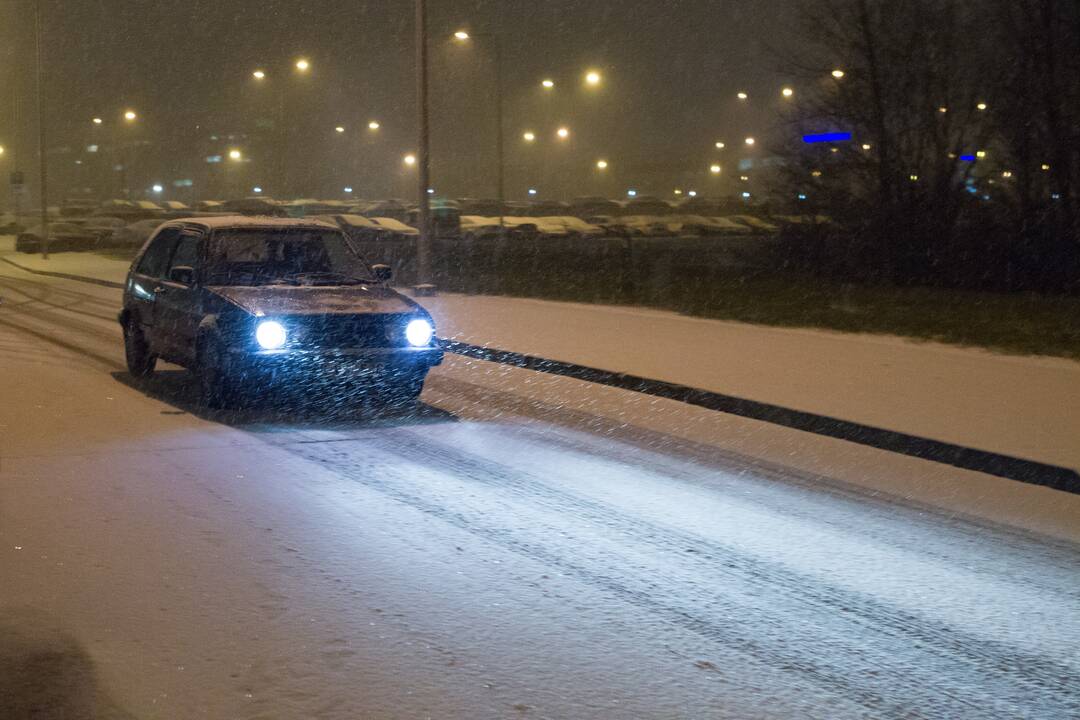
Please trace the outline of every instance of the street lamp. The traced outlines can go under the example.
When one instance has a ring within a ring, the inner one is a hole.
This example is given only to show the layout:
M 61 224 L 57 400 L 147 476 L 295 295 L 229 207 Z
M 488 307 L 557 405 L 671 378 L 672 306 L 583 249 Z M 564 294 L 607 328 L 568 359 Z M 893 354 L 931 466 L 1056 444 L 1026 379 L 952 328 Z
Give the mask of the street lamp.
M 241 161 L 243 156 L 242 153 L 239 149 L 231 149 L 228 153 L 229 159 L 235 161 Z
M 340 134 L 345 132 L 345 128 L 344 127 L 339 125 L 334 128 L 335 132 Z
M 745 91 L 741 91 L 737 93 L 737 97 L 740 101 L 744 101 L 748 99 L 748 95 Z
M 596 165 L 597 169 L 602 170 L 606 170 L 610 164 L 605 160 L 602 159 L 597 161 Z
M 782 97 L 788 98 L 792 97 L 794 93 L 793 89 L 789 87 L 784 87 L 781 91 Z
M 557 138 L 564 140 L 568 138 L 570 133 L 568 128 L 564 127 L 560 127 L 556 132 Z
M 536 137 L 535 133 L 529 131 L 525 131 L 522 136 L 524 141 L 531 143 L 535 141 Z
M 379 122 L 374 120 L 370 120 L 367 126 L 370 131 L 375 131 L 379 130 L 381 126 Z
M 260 69 L 256 69 L 252 74 L 255 80 L 263 80 L 266 76 L 265 72 Z
M 555 86 L 554 80 L 549 79 L 543 79 L 541 82 L 542 87 L 547 90 L 552 90 Z
M 715 143 L 716 150 L 717 149 L 723 150 L 726 147 L 724 142 L 720 141 L 719 141 Z
M 976 106 L 977 110 L 982 111 L 984 111 L 988 108 L 987 103 L 983 102 L 979 102 Z
M 599 72 L 593 70 L 589 71 L 585 74 L 585 83 L 590 86 L 599 86 L 601 82 L 601 76 Z
M 755 138 L 751 137 L 746 137 L 744 141 L 747 146 L 752 146 L 756 143 Z
M 125 111 L 123 116 L 125 121 L 132 122 L 137 119 L 137 114 L 131 110 Z
M 722 170 L 721 166 L 718 164 L 712 164 L 709 169 L 711 174 L 715 175 L 719 175 Z
M 501 237 L 505 236 L 505 178 L 503 84 L 502 51 L 501 37 L 496 34 L 488 33 L 478 33 L 473 35 L 463 30 L 459 30 L 453 36 L 460 42 L 466 42 L 475 37 L 489 40 L 493 48 L 495 72 L 495 103 L 496 126 L 497 198 L 499 205 L 499 224 Z
M 92 119 L 92 123 L 96 125 L 100 125 L 103 124 L 103 119 L 99 117 L 95 117 Z
M 841 79 L 845 76 L 845 72 L 838 68 L 833 70 L 832 70 L 831 74 L 833 78 L 837 79 Z
M 310 63 L 307 59 L 301 58 L 295 62 L 295 67 L 298 71 L 303 72 L 307 72 L 310 68 Z
M 413 154 L 408 154 L 403 157 L 403 161 L 406 166 L 413 166 L 416 164 L 417 160 L 416 156 Z

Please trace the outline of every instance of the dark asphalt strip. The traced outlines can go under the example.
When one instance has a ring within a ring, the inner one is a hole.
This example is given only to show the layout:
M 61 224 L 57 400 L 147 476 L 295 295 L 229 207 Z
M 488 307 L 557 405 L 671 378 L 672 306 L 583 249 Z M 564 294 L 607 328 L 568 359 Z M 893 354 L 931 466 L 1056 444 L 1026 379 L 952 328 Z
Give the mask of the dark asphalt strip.
M 909 456 L 1080 495 L 1080 473 L 1071 469 L 963 446 L 761 402 L 653 379 L 449 340 L 442 340 L 444 350 L 454 354 L 545 373 L 567 377 L 673 400 L 703 408 L 847 441 Z
M 585 381 L 677 401 L 694 406 L 855 443 L 920 459 L 1080 495 L 1080 473 L 1072 469 L 931 439 L 854 422 L 664 381 L 449 340 L 441 340 L 444 351 L 462 356 Z M 48 271 L 31 270 L 6 258 L 0 258 L 9 264 L 30 273 L 95 284 L 112 288 L 122 288 L 124 284 L 100 279 Z

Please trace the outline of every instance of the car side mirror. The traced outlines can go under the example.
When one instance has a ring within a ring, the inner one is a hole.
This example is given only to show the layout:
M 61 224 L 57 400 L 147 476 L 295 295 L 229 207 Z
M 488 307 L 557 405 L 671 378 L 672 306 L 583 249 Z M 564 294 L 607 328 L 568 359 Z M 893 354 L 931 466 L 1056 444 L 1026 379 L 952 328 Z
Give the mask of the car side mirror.
M 174 266 L 169 270 L 168 280 L 185 285 L 192 285 L 195 278 L 195 271 L 193 267 L 189 266 Z
M 392 279 L 393 271 L 389 265 L 381 264 L 374 264 L 372 268 L 374 279 L 380 282 L 388 282 Z

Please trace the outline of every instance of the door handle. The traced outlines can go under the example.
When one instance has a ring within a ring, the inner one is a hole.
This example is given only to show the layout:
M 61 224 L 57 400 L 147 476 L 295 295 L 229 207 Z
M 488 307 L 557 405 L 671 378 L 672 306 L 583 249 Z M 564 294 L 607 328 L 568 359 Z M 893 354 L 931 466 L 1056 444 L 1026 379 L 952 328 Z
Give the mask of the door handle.
M 153 292 L 156 296 L 156 294 L 164 293 L 166 289 L 163 285 L 158 285 L 153 288 Z

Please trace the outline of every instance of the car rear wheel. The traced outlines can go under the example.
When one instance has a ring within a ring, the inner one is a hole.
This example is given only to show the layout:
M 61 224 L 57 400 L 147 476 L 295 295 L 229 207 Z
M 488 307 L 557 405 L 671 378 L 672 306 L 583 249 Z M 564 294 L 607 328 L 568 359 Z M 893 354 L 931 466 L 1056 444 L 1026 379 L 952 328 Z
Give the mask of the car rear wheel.
M 236 399 L 236 387 L 227 364 L 227 360 L 218 342 L 211 339 L 200 342 L 196 372 L 199 383 L 199 400 L 203 407 L 218 410 L 227 408 L 234 404 Z
M 141 378 L 150 375 L 154 370 L 157 358 L 151 353 L 143 332 L 137 320 L 133 316 L 125 322 L 123 329 L 126 365 L 129 372 L 133 377 Z

